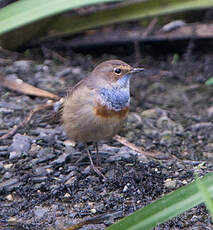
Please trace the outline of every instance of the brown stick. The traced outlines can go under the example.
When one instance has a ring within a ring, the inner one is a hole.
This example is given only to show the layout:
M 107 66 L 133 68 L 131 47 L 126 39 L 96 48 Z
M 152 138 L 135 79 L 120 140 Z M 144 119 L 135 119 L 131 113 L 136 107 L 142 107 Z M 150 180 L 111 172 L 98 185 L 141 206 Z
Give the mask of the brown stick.
M 161 153 L 159 152 L 151 152 L 145 151 L 143 147 L 136 146 L 135 144 L 131 143 L 128 141 L 127 140 L 127 139 L 118 135 L 115 135 L 113 139 L 128 147 L 133 150 L 147 156 L 156 157 Z
M 26 83 L 19 79 L 14 80 L 10 80 L 5 77 L 1 76 L 0 77 L 0 85 L 1 85 L 8 88 L 19 92 L 24 94 L 36 96 L 48 98 L 56 100 L 60 99 L 60 97 L 56 95 L 45 90 L 40 89 L 33 86 L 27 83 Z
M 151 34 L 154 29 L 154 28 L 158 21 L 158 18 L 157 17 L 153 18 L 153 19 L 148 26 L 142 35 L 142 38 L 146 38 L 147 37 Z
M 52 107 L 54 104 L 54 102 L 51 102 L 53 103 L 42 105 L 41 105 L 35 108 L 31 111 L 30 111 L 28 115 L 24 120 L 24 121 L 19 124 L 15 126 L 7 133 L 0 137 L 0 140 L 3 140 L 8 138 L 12 136 L 16 133 L 18 129 L 27 125 L 30 121 L 32 117 L 35 113 L 48 108 Z
M 93 224 L 97 224 L 105 222 L 103 221 L 109 219 L 114 216 L 117 216 L 115 215 L 119 212 L 115 212 L 115 213 L 103 215 L 98 216 L 90 218 L 87 219 L 80 222 L 79 223 L 64 229 L 65 230 L 76 230 L 81 229 L 84 225 Z
M 142 38 L 143 39 L 149 36 L 149 34 L 151 34 L 158 20 L 155 16 L 146 29 L 142 34 L 141 38 L 138 37 L 139 38 L 134 41 L 135 55 L 136 64 L 140 64 L 141 58 L 140 40 Z

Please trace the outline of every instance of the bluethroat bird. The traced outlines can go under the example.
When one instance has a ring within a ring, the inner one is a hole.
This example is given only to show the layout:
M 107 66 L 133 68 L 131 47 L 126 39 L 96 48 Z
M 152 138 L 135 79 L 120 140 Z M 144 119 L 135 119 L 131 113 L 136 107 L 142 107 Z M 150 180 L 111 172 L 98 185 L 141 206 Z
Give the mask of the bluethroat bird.
M 95 172 L 103 177 L 103 174 L 94 166 L 87 143 L 95 143 L 97 154 L 98 156 L 98 147 L 97 142 L 103 140 L 107 140 L 111 138 L 120 131 L 128 113 L 130 101 L 130 79 L 133 74 L 145 70 L 142 68 L 134 68 L 122 61 L 118 60 L 109 60 L 98 65 L 88 76 L 88 77 L 82 80 L 73 87 L 69 92 L 64 102 L 62 114 L 62 120 L 65 131 L 69 139 L 86 144 L 89 158 L 92 166 Z

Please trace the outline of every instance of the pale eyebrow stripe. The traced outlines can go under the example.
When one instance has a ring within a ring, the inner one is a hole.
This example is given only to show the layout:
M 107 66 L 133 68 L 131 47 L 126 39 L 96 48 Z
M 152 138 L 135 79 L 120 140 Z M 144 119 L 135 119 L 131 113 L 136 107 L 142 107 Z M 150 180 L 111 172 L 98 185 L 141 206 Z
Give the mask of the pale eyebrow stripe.
M 115 68 L 120 68 L 126 70 L 131 70 L 131 67 L 129 66 L 120 65 Z

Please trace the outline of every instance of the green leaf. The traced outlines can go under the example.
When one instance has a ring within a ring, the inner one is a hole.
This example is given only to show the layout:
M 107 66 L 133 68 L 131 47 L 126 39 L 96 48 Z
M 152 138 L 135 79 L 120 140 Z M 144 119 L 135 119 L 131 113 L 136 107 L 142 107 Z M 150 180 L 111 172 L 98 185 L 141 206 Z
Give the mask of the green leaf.
M 66 35 L 71 34 L 99 26 L 107 25 L 115 23 L 119 23 L 125 21 L 140 19 L 147 17 L 153 17 L 153 16 L 169 14 L 174 13 L 195 9 L 200 9 L 209 7 L 213 7 L 213 0 L 151 0 L 147 1 L 142 1 L 126 4 L 121 5 L 115 8 L 103 10 L 89 15 L 82 16 L 75 15 L 71 17 L 66 15 L 59 18 L 51 27 L 48 31 L 54 31 L 54 33 L 49 34 L 49 37 Z
M 39 37 L 43 39 L 54 38 L 60 36 L 69 35 L 100 26 L 101 26 L 149 17 L 187 11 L 188 10 L 202 9 L 206 8 L 213 7 L 213 0 L 155 0 L 127 1 L 112 8 L 97 11 L 97 12 L 84 15 L 69 15 L 60 14 L 66 11 L 80 7 L 97 3 L 115 1 L 117 0 L 86 0 L 82 1 L 60 0 L 53 0 L 49 1 L 39 0 L 23 0 L 12 4 L 0 10 L 0 35 L 4 34 L 1 38 L 1 46 L 8 49 L 16 49 L 31 40 Z
M 66 0 L 53 0 L 49 1 L 43 0 L 23 0 L 10 4 L 6 7 L 0 9 L 0 34 L 5 33 L 14 29 L 44 18 L 64 12 L 73 9 L 93 4 L 104 2 L 111 2 L 117 0 L 86 0 L 82 1 Z
M 143 208 L 124 218 L 120 221 L 107 228 L 107 230 L 142 230 L 140 229 L 146 230 L 150 229 L 166 221 L 201 203 L 204 202 L 203 196 L 198 189 L 196 182 L 193 182 L 184 186 L 177 190 L 166 195 L 160 199 Z M 213 173 L 208 173 L 210 174 L 205 175 L 201 180 L 206 186 L 208 192 L 213 198 Z
M 205 84 L 208 85 L 212 85 L 213 83 L 213 77 L 212 77 L 206 81 Z
M 211 199 L 211 195 L 210 195 L 206 185 L 203 181 L 196 177 L 196 182 L 199 190 L 205 203 L 208 210 L 212 217 L 213 219 L 213 200 Z

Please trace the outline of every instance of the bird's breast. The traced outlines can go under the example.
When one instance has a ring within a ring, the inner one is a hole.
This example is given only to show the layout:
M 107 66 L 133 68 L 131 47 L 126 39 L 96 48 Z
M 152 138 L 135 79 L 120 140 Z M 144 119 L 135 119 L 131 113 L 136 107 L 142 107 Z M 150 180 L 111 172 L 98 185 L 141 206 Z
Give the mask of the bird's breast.
M 125 110 L 125 108 L 129 106 L 130 100 L 129 85 L 126 86 L 128 87 L 120 88 L 101 88 L 99 93 L 100 97 L 100 104 L 105 108 L 110 111 L 117 111 L 119 112 Z
M 126 116 L 128 112 L 129 111 L 128 106 L 127 106 L 122 109 L 118 111 L 117 111 L 113 109 L 109 109 L 106 105 L 101 105 L 100 103 L 96 103 L 98 104 L 94 107 L 94 111 L 96 115 L 97 116 L 103 118 L 116 118 L 120 120 L 124 119 Z

